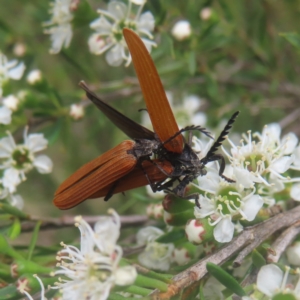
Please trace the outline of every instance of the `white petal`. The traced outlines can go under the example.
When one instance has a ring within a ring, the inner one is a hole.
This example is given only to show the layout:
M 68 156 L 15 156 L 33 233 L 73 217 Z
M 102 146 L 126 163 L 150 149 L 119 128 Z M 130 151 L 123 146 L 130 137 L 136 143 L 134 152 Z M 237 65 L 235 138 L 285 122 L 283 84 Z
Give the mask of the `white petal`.
M 13 194 L 10 196 L 11 200 L 11 205 L 19 209 L 20 210 L 22 210 L 24 206 L 24 201 L 21 195 L 17 194 Z
M 44 155 L 40 155 L 34 159 L 33 164 L 37 169 L 39 173 L 43 174 L 47 174 L 51 172 L 53 167 L 53 165 L 52 161 L 48 156 Z
M 26 67 L 25 66 L 23 62 L 22 62 L 20 63 L 16 66 L 17 67 L 12 68 L 8 71 L 8 75 L 11 79 L 18 80 L 22 77 L 23 74 Z
M 114 251 L 115 247 L 116 244 L 120 234 L 120 222 L 117 221 L 119 220 L 114 220 L 114 218 L 110 216 L 106 216 L 108 217 L 101 217 L 100 216 L 99 221 L 97 221 L 94 227 L 95 232 L 96 234 L 96 238 L 99 239 L 103 246 L 106 253 L 110 253 Z
M 152 226 L 148 226 L 148 227 L 143 228 L 138 231 L 136 236 L 137 244 L 140 245 L 144 245 L 148 243 L 146 242 L 153 241 L 163 234 L 164 232 L 160 229 Z
M 291 189 L 290 194 L 291 197 L 296 201 L 300 201 L 300 183 L 296 184 L 294 184 Z
M 204 191 L 215 194 L 219 187 L 220 179 L 220 177 L 216 169 L 210 169 L 205 176 L 200 176 L 197 178 L 198 182 L 199 188 Z
M 15 148 L 15 145 L 13 139 L 10 137 L 5 137 L 1 139 L 0 140 L 0 158 L 10 158 L 12 153 Z
M 138 5 L 142 5 L 147 1 L 145 0 L 130 0 L 130 2 L 135 4 Z
M 34 153 L 45 149 L 47 147 L 48 143 L 47 139 L 44 138 L 43 134 L 30 134 L 26 139 L 25 145 L 28 147 L 30 151 Z
M 112 25 L 104 16 L 100 16 L 99 18 L 90 23 L 90 28 L 91 28 L 97 31 L 98 35 L 99 34 L 109 35 L 111 33 L 112 29 Z
M 124 286 L 128 285 L 133 284 L 137 276 L 137 272 L 135 268 L 132 266 L 125 266 L 117 269 L 114 274 L 115 276 L 115 283 L 120 286 Z
M 50 51 L 51 54 L 56 54 L 60 52 L 62 48 L 63 47 L 67 48 L 70 44 L 73 34 L 71 24 L 67 23 L 63 24 L 61 24 L 57 26 L 49 28 L 50 29 L 45 30 L 45 33 L 49 34 L 52 36 L 50 38 L 52 43 Z
M 123 60 L 122 54 L 123 50 L 123 46 L 119 44 L 116 45 L 106 53 L 106 59 L 109 65 L 114 66 L 119 66 L 122 64 Z
M 138 30 L 148 31 L 149 33 L 153 31 L 155 26 L 155 20 L 151 12 L 144 12 L 140 17 L 137 23 L 137 26 Z
M 294 160 L 294 156 L 293 155 L 291 156 L 284 156 L 278 159 L 274 162 L 271 164 L 270 168 L 279 173 L 283 173 L 287 171 L 290 167 Z
M 12 112 L 8 107 L 4 106 L 0 107 L 0 124 L 2 124 L 7 125 L 11 123 L 11 116 Z
M 112 14 L 116 19 L 120 20 L 124 18 L 125 18 L 127 10 L 127 6 L 123 3 L 118 1 L 112 1 L 108 3 L 108 12 Z
M 233 170 L 235 177 L 235 179 L 239 186 L 240 183 L 244 188 L 249 188 L 253 186 L 255 182 L 259 182 L 258 178 L 247 170 L 242 168 L 236 167 L 234 167 Z
M 19 102 L 20 102 L 18 98 L 16 96 L 12 95 L 9 95 L 2 99 L 4 105 L 8 108 L 13 111 L 17 110 Z M 0 115 L 0 119 L 1 121 L 1 117 Z
M 280 287 L 282 282 L 283 276 L 283 272 L 280 268 L 273 264 L 269 264 L 262 267 L 258 273 L 257 280 L 257 287 L 259 291 L 270 297 L 276 293 L 276 292 Z
M 294 164 L 295 166 L 300 167 L 300 145 L 295 149 L 294 154 L 295 159 Z
M 298 139 L 296 135 L 294 133 L 290 133 L 286 135 L 285 135 L 282 140 L 282 144 L 285 144 L 285 149 L 284 154 L 291 154 L 295 149 L 298 143 Z
M 265 126 L 262 132 L 262 135 L 268 135 L 270 139 L 277 141 L 279 141 L 280 136 L 281 132 L 281 126 L 277 123 L 272 123 Z
M 194 215 L 196 219 L 200 219 L 210 215 L 215 212 L 215 207 L 214 202 L 200 194 L 199 198 L 200 208 L 196 206 L 194 208 Z
M 287 248 L 286 252 L 289 264 L 291 264 L 298 267 L 300 266 L 300 242 L 298 241 L 295 242 Z
M 250 221 L 254 220 L 259 210 L 260 210 L 264 203 L 262 198 L 258 195 L 254 195 L 248 199 L 242 204 L 242 208 L 244 216 L 248 221 Z
M 216 226 L 214 229 L 214 237 L 216 240 L 217 241 L 221 243 L 229 242 L 232 240 L 234 232 L 234 225 L 231 221 L 231 217 L 228 216 L 228 217 L 223 218 Z
M 10 168 L 11 169 L 6 169 L 4 172 L 2 182 L 3 186 L 8 189 L 10 193 L 14 193 L 16 190 L 16 186 L 21 183 L 21 179 L 20 178 L 19 173 L 16 169 Z

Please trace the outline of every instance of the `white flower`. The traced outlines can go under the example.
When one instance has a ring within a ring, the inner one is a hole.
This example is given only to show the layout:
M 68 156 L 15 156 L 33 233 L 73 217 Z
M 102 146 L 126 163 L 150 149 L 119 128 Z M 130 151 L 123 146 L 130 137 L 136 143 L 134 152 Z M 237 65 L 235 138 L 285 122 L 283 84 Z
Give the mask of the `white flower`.
M 187 39 L 191 34 L 191 28 L 190 23 L 186 20 L 182 20 L 175 23 L 175 25 L 173 27 L 171 32 L 174 37 L 179 41 L 181 41 Z
M 12 112 L 8 107 L 4 106 L 0 107 L 0 124 L 2 124 L 7 125 L 11 123 L 11 116 Z
M 169 269 L 172 258 L 172 253 L 174 249 L 174 244 L 166 244 L 155 242 L 157 238 L 164 234 L 164 232 L 158 228 L 150 226 L 139 230 L 136 237 L 138 245 L 146 245 L 146 247 L 142 253 L 138 257 L 139 262 L 146 267 L 150 269 L 165 271 Z
M 288 282 L 288 277 L 290 268 L 286 266 L 286 271 L 285 273 L 277 266 L 273 264 L 269 264 L 262 267 L 258 273 L 257 280 L 256 285 L 257 283 L 257 289 L 264 294 L 272 299 L 276 295 L 283 297 L 283 295 L 292 295 L 296 298 L 293 299 L 300 299 L 300 282 L 299 269 L 297 269 L 296 274 L 297 279 L 295 284 Z
M 154 16 L 149 12 L 141 13 L 144 5 L 146 1 L 129 1 L 127 7 L 123 2 L 117 1 L 109 1 L 107 11 L 98 9 L 100 17 L 91 23 L 90 27 L 95 30 L 95 33 L 91 35 L 88 42 L 90 50 L 93 54 L 99 55 L 106 52 L 106 59 L 109 65 L 114 66 L 120 66 L 125 59 L 127 67 L 132 60 L 122 33 L 123 28 L 127 27 L 135 31 L 139 35 L 140 35 L 148 50 L 151 51 L 151 47 L 157 45 L 148 39 L 153 39 L 151 32 L 154 30 Z M 136 15 L 132 17 L 132 4 L 136 4 L 138 6 Z
M 256 133 L 252 135 L 250 130 L 247 137 L 245 136 L 246 145 L 242 140 L 242 145 L 238 147 L 229 140 L 232 147 L 230 156 L 223 148 L 223 150 L 229 158 L 233 166 L 233 170 L 236 180 L 246 188 L 250 187 L 255 183 L 261 183 L 270 187 L 269 176 L 275 177 L 284 182 L 289 182 L 289 179 L 281 175 L 284 173 L 291 167 L 295 159 L 294 155 L 291 154 L 295 151 L 298 140 L 295 134 L 291 133 L 280 139 L 281 127 L 276 123 L 274 123 L 264 127 L 262 134 Z M 258 138 L 257 142 L 252 138 Z
M 238 218 L 253 221 L 264 203 L 263 198 L 259 195 L 254 193 L 257 191 L 253 188 L 251 189 L 245 189 L 240 185 L 236 183 L 229 183 L 219 176 L 218 170 L 209 168 L 206 176 L 198 176 L 198 187 L 207 193 L 204 195 L 200 195 L 199 200 L 201 208 L 195 206 L 194 213 L 195 217 L 199 219 L 209 217 L 211 226 L 215 226 L 214 231 L 214 236 L 217 241 L 222 243 L 231 241 L 235 230 L 235 226 L 232 220 L 233 216 L 237 220 Z
M 26 79 L 29 84 L 32 85 L 33 85 L 41 81 L 42 79 L 42 74 L 40 70 L 36 69 L 29 72 L 31 73 L 28 74 Z
M 63 299 L 80 299 L 103 300 L 107 299 L 111 288 L 115 285 L 123 286 L 133 284 L 137 275 L 136 268 L 129 266 L 119 267 L 119 263 L 122 256 L 122 248 L 116 244 L 117 238 L 119 237 L 120 223 L 119 217 L 115 211 L 111 211 L 112 217 L 102 217 L 95 225 L 94 231 L 80 216 L 76 218 L 77 225 L 81 232 L 81 250 L 71 245 L 63 245 L 64 249 L 60 251 L 58 257 L 60 270 L 56 271 L 54 275 L 63 275 L 56 284 L 56 288 L 61 291 Z
M 83 118 L 84 114 L 84 109 L 82 105 L 78 104 L 72 104 L 70 107 L 69 115 L 75 120 L 79 120 L 79 119 Z
M 25 68 L 25 66 L 22 62 L 18 64 L 18 60 L 14 60 L 8 61 L 7 57 L 0 52 L 0 98 L 2 95 L 2 90 L 3 82 L 4 84 L 8 79 L 19 80 L 22 76 L 24 72 Z
M 43 136 L 43 134 L 27 134 L 28 128 L 25 128 L 24 133 L 24 144 L 17 145 L 9 132 L 7 137 L 0 139 L 0 168 L 5 169 L 3 182 L 4 186 L 8 187 L 11 193 L 15 190 L 16 185 L 20 183 L 20 180 L 26 180 L 25 173 L 29 171 L 34 167 L 42 174 L 50 173 L 52 170 L 52 162 L 49 157 L 44 155 L 36 156 L 35 153 L 45 149 L 47 146 L 48 142 Z
M 45 34 L 50 34 L 51 36 L 52 45 L 50 51 L 51 54 L 56 54 L 61 51 L 64 46 L 65 48 L 69 47 L 73 34 L 72 29 L 71 22 L 73 18 L 72 11 L 72 0 L 54 0 L 56 1 L 51 3 L 52 8 L 50 10 L 51 15 L 52 13 L 51 19 L 43 24 L 46 26 L 51 26 L 43 32 L 47 33 Z

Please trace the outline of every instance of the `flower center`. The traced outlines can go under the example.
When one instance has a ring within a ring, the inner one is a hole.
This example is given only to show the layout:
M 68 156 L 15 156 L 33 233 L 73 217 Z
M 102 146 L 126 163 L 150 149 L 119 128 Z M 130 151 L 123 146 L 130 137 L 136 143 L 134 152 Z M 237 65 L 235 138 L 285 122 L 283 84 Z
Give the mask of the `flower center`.
M 266 169 L 267 167 L 267 162 L 265 156 L 261 155 L 263 154 L 252 153 L 252 154 L 245 158 L 245 163 L 247 167 L 248 171 L 253 172 L 255 172 L 260 169 L 263 163 Z
M 14 150 L 12 154 L 12 158 L 14 162 L 14 167 L 17 169 L 22 170 L 26 170 L 32 168 L 32 165 L 33 159 L 30 152 L 27 148 L 23 146 L 19 146 Z
M 233 211 L 237 211 L 235 210 L 240 207 L 240 198 L 235 194 L 237 194 L 237 190 L 235 188 L 231 187 L 224 187 L 219 193 L 219 195 L 217 199 L 217 206 L 220 211 L 223 215 L 231 215 Z
M 128 28 L 133 30 L 135 31 L 137 27 L 136 28 L 136 23 L 135 21 L 123 19 L 118 22 L 113 34 L 114 34 L 114 37 L 118 43 L 119 42 L 122 40 L 123 40 L 123 33 L 122 33 L 124 28 Z

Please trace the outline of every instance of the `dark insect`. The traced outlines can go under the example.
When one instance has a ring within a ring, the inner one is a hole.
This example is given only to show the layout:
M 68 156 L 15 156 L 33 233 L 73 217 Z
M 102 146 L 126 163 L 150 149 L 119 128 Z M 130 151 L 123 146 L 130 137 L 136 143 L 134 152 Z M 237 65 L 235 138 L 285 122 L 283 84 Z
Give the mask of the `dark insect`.
M 128 136 L 134 140 L 127 140 L 83 166 L 62 183 L 55 194 L 54 203 L 59 209 L 69 209 L 88 199 L 103 197 L 106 201 L 114 194 L 149 184 L 154 191 L 162 190 L 173 193 L 181 197 L 195 200 L 199 207 L 198 194 L 185 195 L 185 187 L 198 176 L 206 174 L 205 166 L 208 162 L 221 160 L 219 175 L 231 183 L 232 180 L 224 176 L 225 161 L 222 155 L 216 153 L 232 126 L 239 112 L 234 113 L 220 135 L 204 158 L 199 159 L 196 152 L 191 148 L 191 132 L 197 130 L 211 137 L 208 131 L 200 126 L 189 126 L 179 130 L 156 69 L 149 53 L 140 38 L 132 31 L 124 28 L 123 33 L 127 43 L 140 84 L 150 118 L 155 132 L 148 129 L 128 118 L 97 97 L 87 86 L 84 82 L 80 82 L 80 86 L 85 90 L 88 98 L 119 128 Z M 189 132 L 189 138 L 187 143 L 183 137 L 182 132 Z

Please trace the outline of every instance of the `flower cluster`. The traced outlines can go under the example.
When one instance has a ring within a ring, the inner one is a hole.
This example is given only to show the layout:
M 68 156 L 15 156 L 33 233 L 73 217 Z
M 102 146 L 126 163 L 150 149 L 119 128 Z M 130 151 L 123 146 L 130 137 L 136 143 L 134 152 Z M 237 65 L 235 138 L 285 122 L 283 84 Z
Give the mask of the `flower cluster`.
M 48 156 L 44 155 L 35 156 L 35 153 L 45 149 L 47 147 L 48 141 L 43 136 L 43 134 L 28 134 L 28 129 L 26 126 L 24 133 L 24 144 L 16 144 L 12 136 L 8 131 L 8 136 L 0 139 L 0 167 L 3 171 L 3 175 L 1 182 L 2 187 L 1 192 L 0 199 L 6 198 L 9 193 L 11 195 L 16 192 L 16 188 L 20 183 L 26 179 L 25 173 L 26 173 L 35 167 L 39 173 L 44 174 L 52 172 L 52 161 Z M 12 198 L 12 204 L 14 201 L 15 197 Z
M 56 54 L 60 52 L 63 47 L 67 48 L 70 44 L 73 34 L 71 22 L 73 18 L 72 11 L 76 9 L 72 4 L 72 0 L 56 0 L 51 3 L 51 7 L 50 11 L 51 15 L 51 19 L 43 24 L 48 27 L 44 32 L 51 35 L 51 39 L 52 45 L 50 51 L 51 54 Z
M 240 226 L 239 221 L 243 223 L 253 221 L 262 207 L 270 207 L 277 203 L 277 199 L 283 200 L 291 197 L 295 200 L 299 201 L 300 197 L 300 192 L 299 183 L 293 184 L 300 181 L 300 178 L 293 178 L 289 175 L 292 170 L 300 170 L 299 165 L 299 148 L 298 139 L 295 134 L 289 133 L 280 139 L 281 129 L 278 124 L 271 124 L 263 129 L 262 133 L 258 133 L 245 135 L 240 146 L 236 146 L 233 142 L 229 140 L 231 147 L 230 153 L 223 149 L 231 164 L 225 170 L 225 175 L 236 182 L 231 183 L 220 177 L 218 173 L 218 168 L 208 164 L 206 175 L 198 178 L 198 187 L 202 192 L 200 196 L 200 201 L 201 208 L 195 207 L 195 217 L 199 220 L 205 218 L 209 221 L 210 226 L 214 227 L 213 235 L 216 241 L 221 242 L 230 242 L 234 233 Z
M 18 97 L 12 94 L 7 95 L 3 96 L 3 88 L 9 79 L 18 80 L 22 78 L 25 68 L 24 63 L 20 63 L 16 60 L 9 61 L 5 55 L 0 52 L 0 98 L 1 102 L 0 111 L 0 124 L 7 125 L 11 123 L 11 118 L 12 112 L 16 110 L 20 101 Z
M 151 33 L 154 29 L 154 16 L 149 12 L 141 13 L 146 0 L 128 0 L 128 5 L 125 4 L 119 1 L 110 1 L 108 4 L 107 10 L 98 10 L 100 17 L 92 22 L 90 26 L 95 32 L 90 37 L 88 42 L 90 50 L 93 54 L 99 55 L 106 52 L 106 59 L 109 65 L 114 66 L 120 66 L 124 60 L 128 66 L 131 61 L 131 57 L 127 49 L 127 46 L 122 33 L 123 28 L 130 28 L 140 35 L 148 50 L 151 51 L 151 47 L 157 45 L 151 40 L 153 37 Z M 137 6 L 137 10 L 136 15 L 132 15 L 133 4 Z
M 90 227 L 88 223 L 80 217 L 75 218 L 76 223 L 81 233 L 80 250 L 74 246 L 63 244 L 64 249 L 59 252 L 57 257 L 59 270 L 55 271 L 55 275 L 62 276 L 56 284 L 56 288 L 61 291 L 63 299 L 92 299 L 103 300 L 107 299 L 111 289 L 114 285 L 125 286 L 132 284 L 135 280 L 137 275 L 136 269 L 131 266 L 118 266 L 123 253 L 122 248 L 116 244 L 120 233 L 120 219 L 116 212 L 111 210 L 111 217 L 101 217 L 95 225 L 94 230 Z

